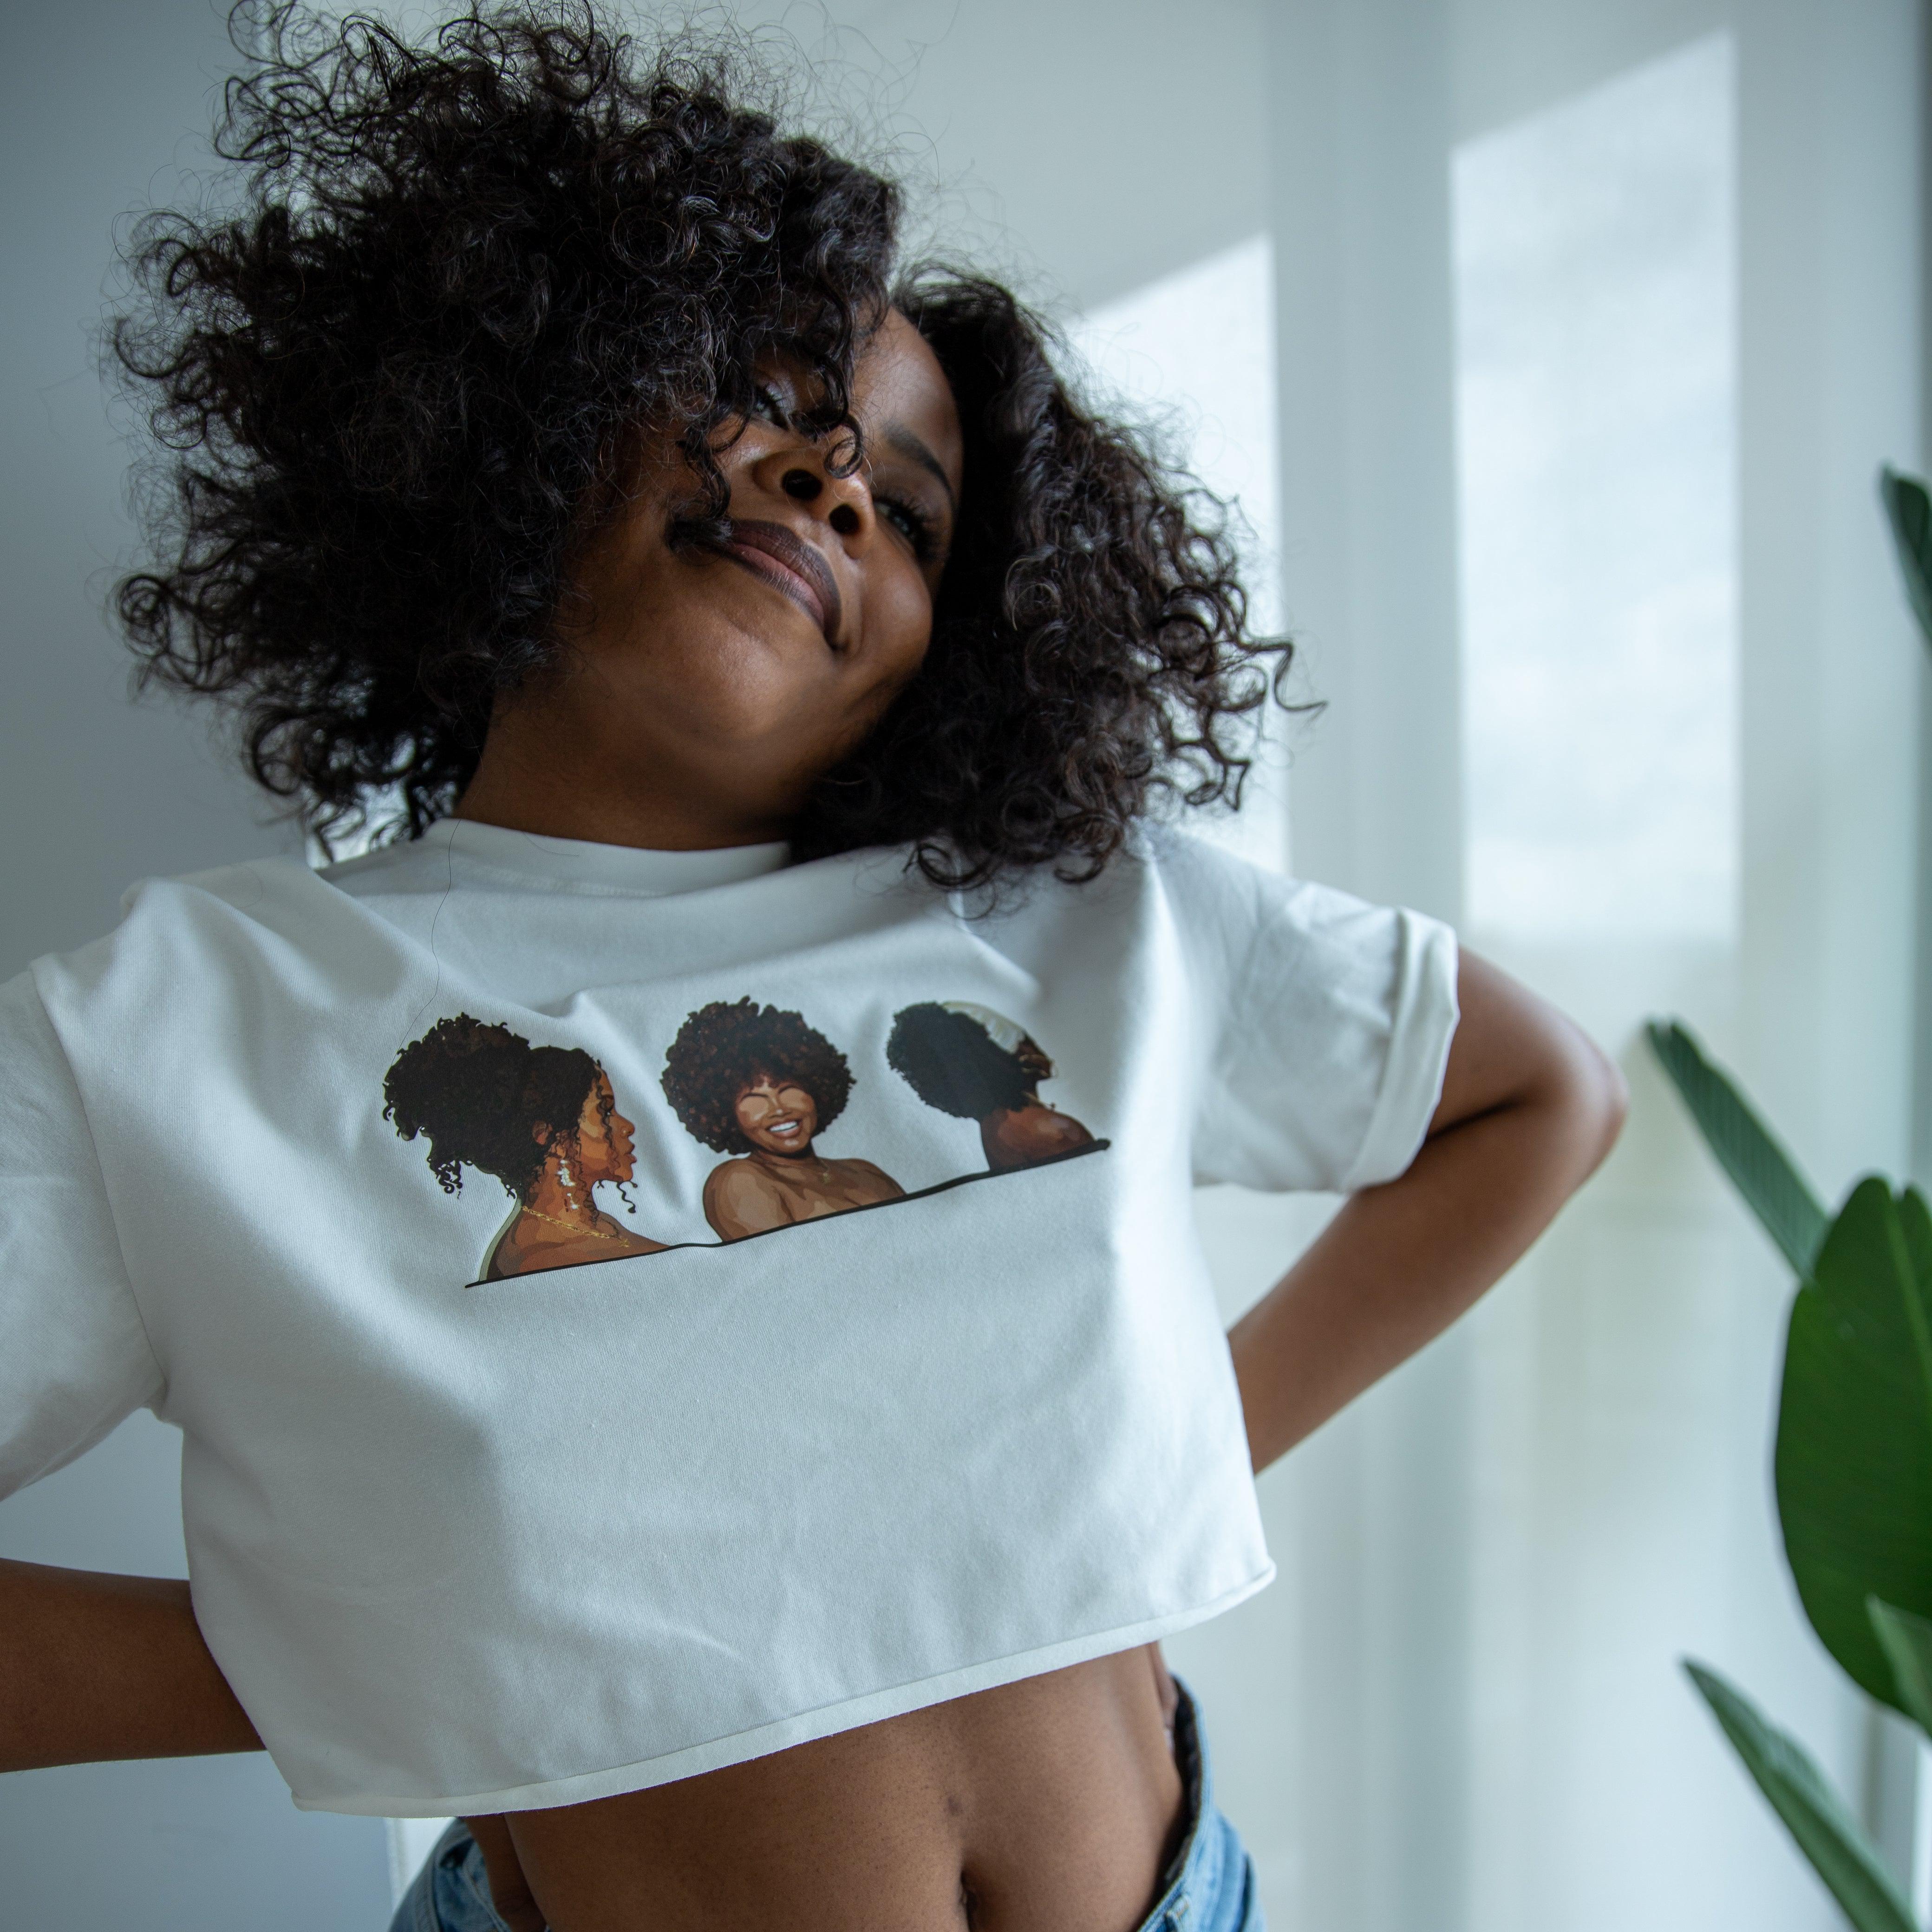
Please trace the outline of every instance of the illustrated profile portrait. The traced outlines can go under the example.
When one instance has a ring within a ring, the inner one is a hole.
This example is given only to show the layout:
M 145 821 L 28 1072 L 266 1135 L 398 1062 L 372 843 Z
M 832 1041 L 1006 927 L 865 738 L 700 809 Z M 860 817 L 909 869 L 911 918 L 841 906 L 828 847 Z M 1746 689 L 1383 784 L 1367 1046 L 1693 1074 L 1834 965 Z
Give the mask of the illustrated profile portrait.
M 731 1156 L 712 1171 L 704 1186 L 703 1205 L 709 1225 L 725 1241 L 904 1196 L 904 1189 L 874 1162 L 861 1159 L 827 1157 L 818 1151 L 816 1140 L 838 1118 L 848 1100 L 854 1079 L 845 1056 L 797 1012 L 742 1000 L 711 1004 L 688 1016 L 668 1051 L 662 1085 L 683 1126 L 701 1144 Z
M 926 1002 L 908 1006 L 896 1014 L 886 1048 L 888 1062 L 925 1103 L 944 1113 L 977 1124 L 989 1171 L 1000 1173 L 1032 1166 L 1095 1146 L 1095 1138 L 1081 1122 L 1042 1102 L 1037 1089 L 1055 1070 L 1049 1057 L 1018 1024 L 987 1008 L 964 1002 Z
M 478 1278 L 485 1281 L 663 1250 L 666 1244 L 642 1236 L 598 1207 L 595 1190 L 607 1183 L 621 1190 L 634 1174 L 633 1124 L 618 1112 L 610 1082 L 598 1062 L 583 1049 L 534 1046 L 507 1028 L 460 1015 L 442 1019 L 399 1054 L 385 1077 L 385 1116 L 404 1140 L 427 1139 L 428 1163 L 446 1193 L 460 1192 L 465 1166 L 493 1176 L 512 1196 L 513 1210 L 486 1250 Z

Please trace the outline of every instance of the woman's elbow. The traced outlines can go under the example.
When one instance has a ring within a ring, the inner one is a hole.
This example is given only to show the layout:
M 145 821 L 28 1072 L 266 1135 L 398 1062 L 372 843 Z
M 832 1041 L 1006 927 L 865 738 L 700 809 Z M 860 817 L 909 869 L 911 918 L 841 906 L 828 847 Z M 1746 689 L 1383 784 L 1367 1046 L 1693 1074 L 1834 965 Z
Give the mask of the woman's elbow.
M 1568 1037 L 1559 1067 L 1553 1070 L 1550 1100 L 1562 1117 L 1564 1139 L 1575 1150 L 1580 1168 L 1575 1180 L 1579 1185 L 1599 1168 L 1616 1144 L 1628 1115 L 1630 1096 L 1627 1081 L 1616 1063 L 1574 1023 L 1565 1023 Z

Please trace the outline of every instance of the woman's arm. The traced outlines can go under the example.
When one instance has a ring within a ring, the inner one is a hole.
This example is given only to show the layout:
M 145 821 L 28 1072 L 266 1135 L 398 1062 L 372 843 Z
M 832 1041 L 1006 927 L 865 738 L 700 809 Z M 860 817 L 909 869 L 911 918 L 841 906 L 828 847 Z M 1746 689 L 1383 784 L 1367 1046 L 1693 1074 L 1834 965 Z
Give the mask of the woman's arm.
M 1571 1022 L 1496 968 L 1465 952 L 1457 982 L 1461 1017 L 1451 1046 L 1441 1100 L 1422 1149 L 1403 1175 L 1353 1196 L 1284 1278 L 1234 1325 L 1230 1340 L 1255 1469 L 1266 1466 L 1448 1327 L 1521 1256 L 1609 1151 L 1622 1125 L 1628 1098 L 1619 1071 Z
M 184 1581 L 82 1572 L 0 1560 L 0 1772 L 76 1762 L 176 1756 L 258 1750 L 261 1742 L 202 1640 Z M 544 1916 L 531 1898 L 502 1817 L 466 1820 L 484 1853 L 496 1912 L 513 1932 L 542 1932 Z
M 260 1749 L 260 1740 L 202 1640 L 184 1581 L 88 1573 L 0 1560 L 0 1772 L 80 1762 L 201 1754 Z

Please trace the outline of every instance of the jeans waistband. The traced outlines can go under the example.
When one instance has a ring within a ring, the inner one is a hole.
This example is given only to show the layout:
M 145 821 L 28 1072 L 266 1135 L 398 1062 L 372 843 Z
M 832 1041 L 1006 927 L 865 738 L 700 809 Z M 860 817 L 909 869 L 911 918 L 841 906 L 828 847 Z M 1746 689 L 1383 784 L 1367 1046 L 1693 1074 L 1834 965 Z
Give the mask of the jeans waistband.
M 1184 1782 L 1186 1834 L 1162 1876 L 1160 1896 L 1138 1932 L 1260 1932 L 1262 1923 L 1251 1862 L 1237 1834 L 1219 1812 L 1214 1802 L 1211 1766 L 1196 1705 L 1186 1685 L 1175 1680 L 1180 1694 L 1174 1724 L 1174 1756 Z

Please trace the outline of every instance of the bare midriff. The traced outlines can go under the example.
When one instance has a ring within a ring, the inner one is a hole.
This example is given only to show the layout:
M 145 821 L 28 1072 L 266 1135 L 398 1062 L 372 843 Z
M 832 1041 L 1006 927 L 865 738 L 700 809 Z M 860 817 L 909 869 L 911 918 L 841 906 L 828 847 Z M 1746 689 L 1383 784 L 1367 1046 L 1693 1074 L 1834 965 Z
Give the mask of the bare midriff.
M 513 1827 L 524 1870 L 556 1932 L 1133 1932 L 1156 1903 L 1160 1878 L 1184 1831 L 1183 1788 L 1170 1744 L 1172 1689 L 1157 1649 L 1149 1646 L 1025 1680 L 690 1779 L 602 1801 L 516 1816 Z

